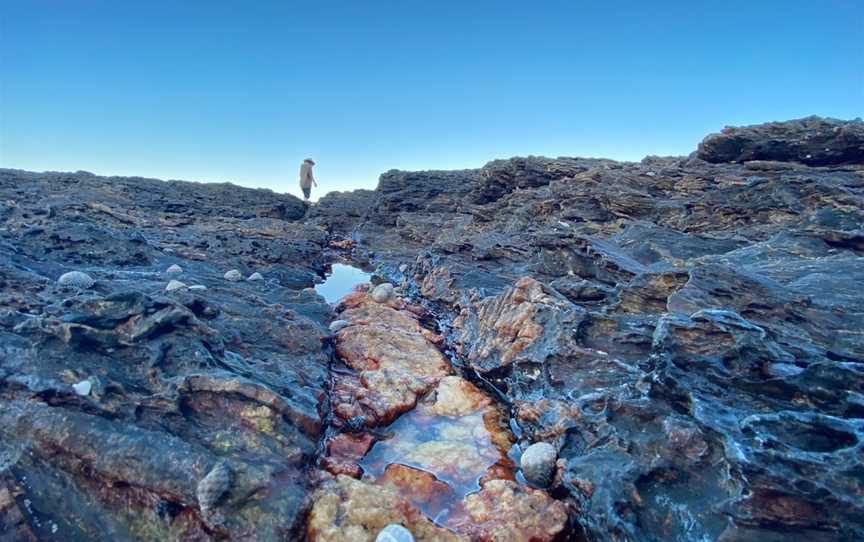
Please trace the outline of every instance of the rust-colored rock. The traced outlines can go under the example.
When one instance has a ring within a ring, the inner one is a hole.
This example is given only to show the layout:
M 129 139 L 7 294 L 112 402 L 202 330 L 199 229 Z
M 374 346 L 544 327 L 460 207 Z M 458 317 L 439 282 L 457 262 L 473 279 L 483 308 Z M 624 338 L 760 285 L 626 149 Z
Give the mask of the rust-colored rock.
M 544 362 L 550 350 L 548 343 L 570 343 L 570 332 L 576 330 L 585 313 L 562 296 L 549 289 L 533 278 L 523 277 L 504 293 L 499 296 L 484 299 L 463 310 L 454 322 L 458 351 L 463 354 L 475 369 L 485 372 L 520 361 Z
M 447 484 L 438 480 L 434 474 L 418 469 L 399 464 L 390 464 L 379 481 L 396 487 L 401 494 L 407 497 L 416 504 L 425 504 L 431 501 L 444 499 L 450 490 Z
M 427 405 L 423 405 L 425 410 L 431 414 L 442 416 L 466 416 L 491 404 L 491 399 L 465 379 L 457 376 L 448 376 L 441 379 L 435 390 L 434 400 Z
M 332 248 L 338 249 L 345 250 L 353 248 L 355 244 L 353 240 L 349 239 L 342 239 L 338 240 L 331 240 L 328 245 Z
M 374 437 L 367 433 L 356 435 L 341 433 L 327 442 L 327 455 L 322 461 L 322 466 L 329 472 L 335 475 L 343 474 L 356 478 L 362 477 L 362 470 L 358 463 L 368 451 L 374 442 Z
M 410 530 L 417 542 L 448 542 L 465 541 L 469 539 L 437 526 L 417 509 L 411 502 L 392 487 L 387 485 L 374 485 L 345 476 L 338 476 L 334 479 L 326 482 L 313 495 L 314 504 L 309 517 L 307 533 L 310 542 L 371 542 L 383 528 L 392 523 L 400 524 Z
M 565 505 L 549 497 L 545 492 L 529 488 L 507 480 L 493 480 L 486 483 L 481 491 L 470 495 L 465 498 L 461 512 L 463 516 L 453 521 L 452 525 L 458 531 L 467 534 L 475 541 L 540 542 L 548 542 L 556 539 L 567 527 L 568 515 Z
M 385 425 L 415 406 L 417 400 L 450 371 L 448 361 L 432 342 L 438 336 L 420 326 L 417 316 L 405 309 L 403 300 L 395 299 L 383 304 L 372 301 L 367 292 L 359 291 L 346 297 L 340 305 L 343 309 L 339 317 L 352 324 L 336 333 L 336 351 L 343 361 L 358 372 L 358 376 L 337 375 L 332 401 L 336 415 L 343 419 L 363 415 L 370 426 Z

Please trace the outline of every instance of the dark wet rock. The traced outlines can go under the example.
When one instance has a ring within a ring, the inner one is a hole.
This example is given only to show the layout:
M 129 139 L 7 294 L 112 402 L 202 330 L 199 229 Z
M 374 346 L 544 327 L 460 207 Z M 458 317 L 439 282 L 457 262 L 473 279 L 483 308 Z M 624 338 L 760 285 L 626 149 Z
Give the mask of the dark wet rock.
M 261 206 L 287 204 L 281 216 L 291 215 L 292 197 L 234 187 L 57 173 L 41 174 L 0 169 L 0 200 L 10 204 L 0 223 L 0 441 L 0 540 L 135 540 L 282 539 L 304 530 L 310 465 L 314 464 L 326 409 L 328 355 L 323 349 L 331 309 L 321 300 L 302 291 L 323 268 L 327 237 L 321 230 L 281 218 L 260 218 Z M 212 503 L 199 501 L 198 484 L 222 460 L 231 465 L 231 487 Z M 227 266 L 273 270 L 266 292 L 247 282 L 227 283 L 221 276 Z M 99 279 L 88 289 L 63 288 L 52 280 L 73 269 Z M 182 288 L 165 293 L 166 271 L 174 265 L 205 291 Z M 206 512 L 215 502 L 216 514 Z
M 708 135 L 700 144 L 696 154 L 698 158 L 711 162 L 741 162 L 750 160 L 787 162 L 792 161 L 814 166 L 834 164 L 864 164 L 864 123 L 859 119 L 852 122 L 814 116 L 797 120 L 740 127 L 727 127 L 720 133 Z
M 329 192 L 318 200 L 309 210 L 306 216 L 306 222 L 320 226 L 333 234 L 344 236 L 350 235 L 355 227 L 361 222 L 375 195 L 375 191 L 358 189 L 353 191 L 339 192 Z
M 386 172 L 374 192 L 332 195 L 311 208 L 288 196 L 227 186 L 0 170 L 0 476 L 0 539 L 51 539 L 54 528 L 69 540 L 263 539 L 372 540 L 388 523 L 403 523 L 417 539 L 760 540 L 854 540 L 864 538 L 861 468 L 864 379 L 864 166 L 860 157 L 861 122 L 805 119 L 738 129 L 707 138 L 694 157 L 649 157 L 638 164 L 579 158 L 515 158 L 464 171 Z M 400 295 L 377 304 L 362 290 L 337 306 L 338 318 L 350 323 L 331 333 L 334 311 L 311 288 L 332 254 L 349 252 L 399 289 Z M 508 449 L 543 441 L 553 444 L 559 455 L 548 492 L 517 484 Z M 198 505 L 197 484 L 222 460 L 231 466 L 231 484 L 210 515 Z M 55 280 L 68 270 L 86 273 L 97 281 L 88 289 L 62 288 Z M 181 265 L 188 288 L 164 293 L 167 267 Z M 267 283 L 225 281 L 224 271 L 231 268 L 266 275 Z M 445 520 L 453 533 L 429 520 L 447 508 Z M 72 386 L 89 381 L 91 393 L 79 396 Z M 310 480 L 310 469 L 319 459 L 323 470 Z M 340 358 L 329 373 L 330 349 Z
M 403 288 L 422 297 L 444 322 L 447 342 L 469 375 L 512 406 L 522 446 L 544 439 L 560 448 L 557 486 L 580 511 L 578 522 L 591 540 L 757 540 L 803 532 L 814 540 L 864 537 L 858 468 L 852 458 L 862 447 L 864 339 L 864 299 L 859 286 L 864 278 L 864 168 L 860 150 L 861 123 L 808 119 L 732 130 L 706 140 L 695 158 L 650 157 L 638 164 L 598 160 L 525 158 L 492 162 L 479 170 L 448 172 L 390 172 L 384 175 L 366 221 L 357 228 L 358 253 L 371 254 L 389 280 L 407 280 Z
M 585 316 L 584 311 L 535 280 L 525 277 L 516 282 L 512 288 L 500 296 L 487 298 L 464 310 L 453 324 L 458 334 L 456 340 L 460 352 L 474 369 L 485 373 L 513 365 L 524 366 L 533 366 L 531 370 L 536 370 L 555 352 L 577 348 L 573 339 Z

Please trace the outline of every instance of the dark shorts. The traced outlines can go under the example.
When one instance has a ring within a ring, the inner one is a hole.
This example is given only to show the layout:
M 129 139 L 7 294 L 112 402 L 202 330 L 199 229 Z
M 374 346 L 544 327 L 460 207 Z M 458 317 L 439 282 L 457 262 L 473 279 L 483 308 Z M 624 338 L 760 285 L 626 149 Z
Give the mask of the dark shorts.
M 310 198 L 311 191 L 311 187 L 301 187 L 301 188 L 303 192 L 305 200 Z

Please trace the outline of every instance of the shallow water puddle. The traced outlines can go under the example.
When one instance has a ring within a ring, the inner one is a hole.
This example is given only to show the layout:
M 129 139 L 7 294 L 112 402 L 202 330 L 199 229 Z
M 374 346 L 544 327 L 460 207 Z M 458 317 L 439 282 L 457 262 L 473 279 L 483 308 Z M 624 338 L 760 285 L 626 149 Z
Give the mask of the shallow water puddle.
M 374 537 L 384 524 L 398 523 L 409 529 L 419 540 L 503 540 L 549 542 L 565 530 L 568 515 L 566 507 L 543 492 L 514 482 L 515 465 L 510 456 L 515 449 L 507 413 L 484 391 L 454 372 L 438 347 L 444 339 L 420 323 L 424 310 L 399 297 L 376 303 L 368 292 L 359 290 L 342 299 L 337 317 L 348 323 L 334 334 L 335 353 L 351 371 L 334 371 L 330 397 L 334 430 L 326 444 L 326 454 L 320 465 L 333 476 L 324 478 L 316 492 L 309 522 L 310 541 L 335 542 Z
M 465 415 L 442 415 L 434 413 L 434 405 L 422 404 L 415 410 L 405 414 L 386 429 L 391 438 L 377 442 L 360 463 L 365 473 L 380 481 L 396 485 L 422 512 L 439 525 L 449 526 L 465 496 L 480 490 L 480 480 L 484 478 L 513 478 L 514 466 L 506 455 L 511 445 L 510 435 L 502 424 L 499 409 L 488 405 Z
M 316 292 L 325 298 L 328 303 L 335 304 L 348 294 L 358 285 L 368 283 L 371 277 L 371 273 L 368 273 L 359 268 L 343 264 L 336 263 L 332 265 L 331 272 L 326 278 L 324 282 L 315 286 Z

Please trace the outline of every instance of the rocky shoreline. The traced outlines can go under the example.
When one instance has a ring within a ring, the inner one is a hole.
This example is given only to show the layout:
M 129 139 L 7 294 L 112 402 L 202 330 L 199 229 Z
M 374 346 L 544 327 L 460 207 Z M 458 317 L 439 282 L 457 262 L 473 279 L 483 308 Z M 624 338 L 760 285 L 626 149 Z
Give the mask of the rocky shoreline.
M 0 169 L 0 540 L 372 540 L 388 524 L 403 524 L 417 540 L 852 540 L 864 537 L 864 335 L 864 122 L 813 118 L 725 130 L 707 137 L 691 157 L 649 157 L 637 164 L 596 159 L 528 157 L 494 161 L 477 170 L 384 173 L 375 191 L 330 193 L 310 208 L 292 196 L 219 185 Z M 391 282 L 396 288 L 363 286 L 332 307 L 312 289 L 337 260 L 375 268 L 374 284 Z M 545 485 L 521 456 L 530 445 L 543 443 L 558 457 Z

